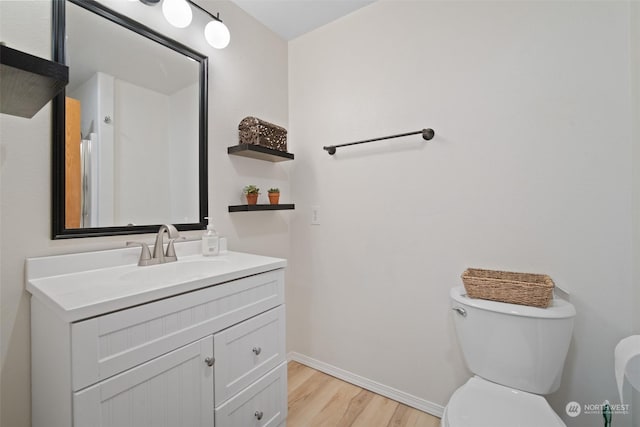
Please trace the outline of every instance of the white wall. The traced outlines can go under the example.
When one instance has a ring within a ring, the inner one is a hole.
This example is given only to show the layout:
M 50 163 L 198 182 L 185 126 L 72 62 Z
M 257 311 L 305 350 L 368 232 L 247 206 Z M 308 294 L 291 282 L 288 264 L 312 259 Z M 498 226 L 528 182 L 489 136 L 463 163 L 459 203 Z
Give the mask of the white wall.
M 173 94 L 166 95 L 116 78 L 115 93 L 116 105 L 114 127 L 116 131 L 115 144 L 115 216 L 114 225 L 170 223 L 189 223 L 198 222 L 199 208 L 199 178 L 198 160 L 199 152 L 198 99 L 198 85 L 192 85 Z M 142 199 L 139 194 L 146 194 Z
M 114 225 L 141 224 L 156 224 L 166 222 L 170 211 L 170 160 L 169 151 L 170 145 L 169 96 L 116 78 L 115 83 L 115 113 L 113 127 L 115 132 L 114 159 Z M 197 155 L 191 160 L 197 161 Z
M 116 150 L 115 146 L 116 142 L 115 127 L 113 121 L 116 115 L 115 100 L 115 80 L 114 76 L 100 72 L 97 73 L 98 83 L 98 118 L 97 122 L 98 142 L 98 158 L 99 162 L 98 171 L 98 186 L 99 190 L 98 199 L 98 226 L 111 226 L 115 220 L 115 208 L 114 204 L 115 196 L 115 179 L 114 170 Z M 104 119 L 111 116 L 112 121 L 108 123 Z
M 634 267 L 633 278 L 635 293 L 634 300 L 637 304 L 640 300 L 640 2 L 631 2 L 630 24 L 631 28 L 630 35 L 631 75 L 632 113 L 634 118 L 633 123 L 633 187 L 633 263 Z M 634 426 L 640 426 L 640 392 L 634 392 L 633 412 Z M 640 334 L 640 309 L 634 309 L 634 323 L 633 334 Z
M 138 2 L 115 2 L 121 7 L 130 9 L 130 15 L 151 21 L 146 25 L 156 25 L 168 34 L 208 55 L 210 72 L 209 120 L 210 212 L 220 233 L 228 236 L 230 248 L 268 255 L 289 257 L 289 215 L 285 213 L 228 214 L 227 205 L 234 202 L 242 186 L 252 182 L 277 185 L 289 194 L 287 166 L 260 162 L 252 159 L 230 158 L 226 153 L 226 147 L 237 143 L 237 125 L 244 116 L 255 115 L 287 127 L 287 44 L 228 1 L 202 1 L 198 3 L 219 14 L 231 31 L 232 39 L 228 48 L 220 52 L 209 47 L 201 40 L 202 15 L 194 11 L 195 27 L 185 30 L 172 29 L 162 22 L 160 8 L 150 8 Z M 50 241 L 51 107 L 47 106 L 30 120 L 2 114 L 0 118 L 0 237 L 0 303 L 0 370 L 0 426 L 25 427 L 30 425 L 30 363 L 29 298 L 24 289 L 24 259 L 28 257 L 124 246 L 131 236 Z M 0 38 L 9 46 L 50 59 L 51 43 L 51 1 L 0 1 Z M 182 235 L 198 238 L 201 232 L 189 232 Z M 153 242 L 153 235 L 135 238 Z
M 198 117 L 198 85 L 194 84 L 172 94 L 169 99 L 169 171 L 169 184 L 171 199 L 171 217 L 174 223 L 184 223 L 197 222 L 198 218 L 199 182 L 199 169 L 187 160 L 198 158 L 199 127 L 197 122 L 187 125 L 189 117 Z M 188 143 L 193 141 L 197 143 Z
M 1 213 L 0 234 L 2 238 L 0 242 L 2 257 L 0 261 L 0 330 L 1 348 L 0 371 L 0 425 L 5 426 L 28 426 L 30 401 L 29 368 L 30 361 L 29 346 L 29 309 L 23 283 L 24 258 L 27 252 L 36 253 L 49 236 L 49 202 L 51 144 L 50 133 L 50 108 L 47 106 L 30 120 L 0 113 L 0 144 L 0 209 Z M 0 38 L 13 48 L 25 50 L 32 54 L 48 58 L 51 50 L 50 33 L 50 2 L 16 2 L 0 2 Z
M 67 97 L 70 97 L 79 100 L 82 110 L 80 125 L 80 131 L 83 139 L 87 136 L 91 129 L 95 132 L 97 131 L 98 115 L 98 75 L 97 73 L 93 75 L 86 81 L 81 84 L 72 91 L 67 90 Z
M 622 2 L 457 2 L 380 1 L 289 43 L 289 130 L 297 148 L 291 181 L 298 208 L 292 220 L 291 279 L 288 283 L 288 346 L 294 351 L 405 392 L 432 404 L 445 405 L 452 392 L 468 378 L 454 331 L 448 297 L 450 287 L 461 285 L 460 275 L 467 266 L 546 273 L 571 294 L 578 313 L 561 389 L 549 398 L 555 410 L 566 419 L 565 404 L 572 400 L 584 403 L 618 402 L 613 373 L 613 349 L 618 340 L 631 332 L 634 303 L 631 276 L 631 135 L 629 85 L 629 4 Z M 433 126 L 437 136 L 427 144 L 418 136 L 341 149 L 331 158 L 321 147 Z M 569 426 L 601 426 L 601 415 L 565 420 Z M 310 226 L 311 205 L 320 205 L 321 226 Z M 616 426 L 630 425 L 629 417 L 616 417 Z

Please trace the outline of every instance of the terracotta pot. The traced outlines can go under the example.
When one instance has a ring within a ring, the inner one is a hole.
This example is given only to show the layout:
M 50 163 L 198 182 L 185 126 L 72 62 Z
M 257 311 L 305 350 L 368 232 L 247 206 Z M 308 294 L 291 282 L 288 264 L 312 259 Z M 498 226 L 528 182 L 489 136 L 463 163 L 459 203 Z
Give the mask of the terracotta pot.
M 275 205 L 279 204 L 279 201 L 280 193 L 268 193 L 270 204 Z
M 256 205 L 258 199 L 259 193 L 254 193 L 252 194 L 246 194 L 247 203 L 250 205 Z

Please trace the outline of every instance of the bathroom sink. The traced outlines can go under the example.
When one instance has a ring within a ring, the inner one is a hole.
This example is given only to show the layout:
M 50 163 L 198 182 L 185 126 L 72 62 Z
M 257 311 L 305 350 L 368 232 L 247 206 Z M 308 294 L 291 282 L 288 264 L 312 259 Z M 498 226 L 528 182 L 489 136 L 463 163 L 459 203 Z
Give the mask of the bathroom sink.
M 147 283 L 156 282 L 178 282 L 189 281 L 212 276 L 216 273 L 216 269 L 229 261 L 225 258 L 215 257 L 203 258 L 180 260 L 176 262 L 142 267 L 138 267 L 133 271 L 122 274 L 119 279 L 123 281 L 143 282 Z

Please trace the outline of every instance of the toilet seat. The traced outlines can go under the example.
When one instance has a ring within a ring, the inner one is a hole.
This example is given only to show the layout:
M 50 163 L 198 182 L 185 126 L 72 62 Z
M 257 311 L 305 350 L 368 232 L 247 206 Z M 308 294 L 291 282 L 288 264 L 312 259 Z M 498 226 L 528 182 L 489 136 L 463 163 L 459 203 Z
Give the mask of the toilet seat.
M 492 383 L 479 377 L 473 377 L 464 385 L 454 392 L 445 410 L 441 426 L 446 427 L 540 427 L 567 427 L 560 418 L 551 408 L 545 399 L 541 396 Z

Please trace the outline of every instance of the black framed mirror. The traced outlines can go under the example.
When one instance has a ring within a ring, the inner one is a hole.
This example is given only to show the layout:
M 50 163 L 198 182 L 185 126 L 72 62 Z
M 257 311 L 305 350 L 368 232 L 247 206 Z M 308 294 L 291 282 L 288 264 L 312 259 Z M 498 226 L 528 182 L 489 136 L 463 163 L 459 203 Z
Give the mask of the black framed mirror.
M 69 65 L 70 81 L 65 90 L 53 100 L 52 221 L 52 239 L 147 233 L 156 232 L 160 224 L 172 223 L 180 230 L 205 229 L 208 206 L 207 145 L 208 57 L 93 0 L 55 0 L 53 4 L 53 60 Z

